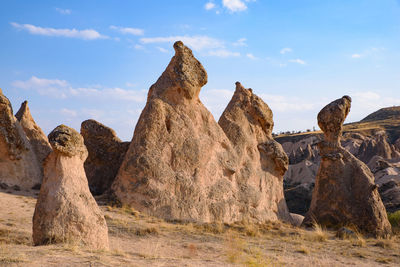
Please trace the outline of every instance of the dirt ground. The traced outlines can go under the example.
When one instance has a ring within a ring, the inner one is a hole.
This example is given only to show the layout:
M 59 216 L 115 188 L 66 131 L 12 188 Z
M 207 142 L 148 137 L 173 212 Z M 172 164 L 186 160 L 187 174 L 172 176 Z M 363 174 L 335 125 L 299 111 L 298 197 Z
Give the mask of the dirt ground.
M 110 206 L 99 200 L 100 206 L 104 212 L 109 228 L 110 251 L 95 251 L 86 249 L 79 244 L 64 244 L 33 247 L 31 235 L 32 221 L 37 191 L 25 192 L 10 190 L 0 190 L 0 266 L 346 266 L 350 265 L 361 266 L 400 266 L 400 235 L 395 235 L 390 238 L 381 240 L 365 238 L 359 235 L 343 239 L 336 238 L 335 233 L 318 228 L 311 230 L 305 230 L 281 223 L 268 223 L 260 225 L 253 225 L 242 223 L 232 225 L 216 224 L 169 223 L 143 214 L 126 207 L 118 208 Z

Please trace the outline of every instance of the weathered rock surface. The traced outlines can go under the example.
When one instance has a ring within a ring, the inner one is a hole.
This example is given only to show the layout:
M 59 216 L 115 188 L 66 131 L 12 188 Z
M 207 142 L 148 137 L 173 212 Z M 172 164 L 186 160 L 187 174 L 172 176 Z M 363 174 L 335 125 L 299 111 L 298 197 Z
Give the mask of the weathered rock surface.
M 292 221 L 287 208 L 283 193 L 283 176 L 288 167 L 288 158 L 280 144 L 273 140 L 272 136 L 273 120 L 273 116 L 272 112 L 266 103 L 252 92 L 252 89 L 246 89 L 237 81 L 235 92 L 229 104 L 219 119 L 219 124 L 231 142 L 235 150 L 238 157 L 238 166 L 235 175 L 236 183 L 238 190 L 238 198 L 240 206 L 239 210 L 246 216 L 254 218 L 258 221 L 275 220 L 279 219 L 288 221 Z
M 44 178 L 38 198 L 33 218 L 33 240 L 35 245 L 44 245 L 50 243 L 80 243 L 90 248 L 99 249 L 108 249 L 108 230 L 106 222 L 102 213 L 95 201 L 89 190 L 83 164 L 88 154 L 81 135 L 74 130 L 64 125 L 60 125 L 49 134 L 49 140 L 53 150 L 47 158 L 44 165 Z
M 14 116 L 11 104 L 7 98 L 3 95 L 0 89 L 0 182 L 8 185 L 9 186 L 16 186 L 27 190 L 40 185 L 42 181 L 42 177 L 40 165 L 32 147 L 27 138 L 25 133 L 20 124 Z
M 47 137 L 39 126 L 37 125 L 32 116 L 27 101 L 24 101 L 15 116 L 24 130 L 29 141 L 39 161 L 41 168 L 44 161 L 49 154 L 52 150 L 49 142 Z
M 319 148 L 321 157 L 321 164 L 318 172 L 314 189 L 310 208 L 305 217 L 303 225 L 310 226 L 315 223 L 330 227 L 337 227 L 349 225 L 355 226 L 361 231 L 367 234 L 377 236 L 386 236 L 391 233 L 391 227 L 388 221 L 386 212 L 378 192 L 378 186 L 375 185 L 373 175 L 366 165 L 356 158 L 341 146 L 340 141 L 343 123 L 350 110 L 351 100 L 349 96 L 345 96 L 340 99 L 334 101 L 323 108 L 318 115 L 318 123 L 324 134 L 324 140 L 319 144 Z
M 214 221 L 232 222 L 241 219 L 241 212 L 236 204 L 238 200 L 234 193 L 236 189 L 234 179 L 236 163 L 235 153 L 228 139 L 211 114 L 200 101 L 198 96 L 202 86 L 207 83 L 207 73 L 199 61 L 193 56 L 192 51 L 180 42 L 176 42 L 174 46 L 175 54 L 168 66 L 156 83 L 150 88 L 146 105 L 137 123 L 132 141 L 112 187 L 116 198 L 121 202 L 152 215 L 169 220 L 183 220 L 207 222 Z
M 89 154 L 84 164 L 85 170 L 89 185 L 90 191 L 95 195 L 99 195 L 104 193 L 111 188 L 111 186 L 117 174 L 126 153 L 129 147 L 130 142 L 122 142 L 117 136 L 114 130 L 94 120 L 87 120 L 81 123 L 81 134 L 84 138 L 84 142 Z

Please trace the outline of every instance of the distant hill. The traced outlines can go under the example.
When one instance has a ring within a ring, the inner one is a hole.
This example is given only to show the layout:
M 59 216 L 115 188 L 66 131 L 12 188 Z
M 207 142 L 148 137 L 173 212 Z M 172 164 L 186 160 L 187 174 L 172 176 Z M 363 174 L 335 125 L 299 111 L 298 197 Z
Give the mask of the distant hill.
M 374 112 L 363 119 L 362 118 L 361 122 L 373 121 L 391 119 L 400 119 L 400 106 L 393 106 L 395 107 L 390 107 L 379 109 L 378 111 Z
M 356 132 L 365 135 L 372 135 L 375 131 L 383 130 L 387 132 L 390 144 L 397 140 L 400 136 L 400 106 L 391 107 L 383 108 L 377 111 L 372 113 L 360 121 L 351 123 L 344 124 L 343 131 L 344 133 L 349 132 Z M 315 131 L 313 132 L 308 132 L 293 134 L 285 134 L 276 136 L 274 139 L 280 143 L 283 143 L 288 141 L 292 142 L 296 142 L 311 135 L 321 135 L 323 131 Z

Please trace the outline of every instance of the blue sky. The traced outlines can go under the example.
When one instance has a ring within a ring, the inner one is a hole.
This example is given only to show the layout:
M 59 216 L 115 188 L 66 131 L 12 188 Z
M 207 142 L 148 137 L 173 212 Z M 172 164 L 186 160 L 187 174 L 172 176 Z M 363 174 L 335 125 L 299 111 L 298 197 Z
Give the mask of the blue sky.
M 251 88 L 273 109 L 275 125 L 274 131 L 303 130 L 317 126 L 316 116 L 320 109 L 329 102 L 348 93 L 353 99 L 352 110 L 346 122 L 357 121 L 379 108 L 400 104 L 400 0 L 213 0 L 192 0 L 148 1 L 132 0 L 38 1 L 2 0 L 0 4 L 0 38 L 1 44 L 0 87 L 12 103 L 15 113 L 23 100 L 28 100 L 34 118 L 47 134 L 61 122 L 79 130 L 82 120 L 93 118 L 113 128 L 122 140 L 130 140 L 138 117 L 145 104 L 148 89 L 162 73 L 173 54 L 172 43 L 179 39 L 191 48 L 207 70 L 209 78 L 208 84 L 203 87 L 200 98 L 217 120 L 232 96 L 236 81 L 240 81 L 245 87 Z

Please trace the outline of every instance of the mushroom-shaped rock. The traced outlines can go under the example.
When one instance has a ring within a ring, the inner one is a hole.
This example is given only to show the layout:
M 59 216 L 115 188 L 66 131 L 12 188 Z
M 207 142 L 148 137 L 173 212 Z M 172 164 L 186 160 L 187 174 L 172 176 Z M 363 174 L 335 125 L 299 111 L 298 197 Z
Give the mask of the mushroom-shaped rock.
M 85 145 L 88 150 L 88 157 L 85 162 L 84 166 L 89 185 L 90 191 L 95 195 L 99 195 L 104 193 L 111 188 L 111 185 L 117 174 L 130 143 L 128 142 L 122 142 L 117 136 L 114 130 L 94 120 L 90 119 L 81 123 L 81 135 L 83 136 Z
M 24 101 L 15 116 L 24 130 L 25 133 L 39 161 L 41 168 L 42 168 L 43 163 L 46 158 L 52 150 L 47 137 L 39 126 L 37 125 L 32 116 L 27 101 Z
M 322 109 L 318 116 L 318 122 L 321 128 L 324 132 L 325 140 L 319 143 L 319 147 L 321 158 L 321 163 L 317 175 L 310 208 L 305 217 L 302 225 L 310 226 L 315 223 L 330 227 L 338 227 L 350 225 L 357 227 L 358 230 L 368 235 L 383 237 L 391 233 L 391 226 L 388 220 L 385 208 L 379 195 L 378 188 L 374 182 L 374 177 L 368 167 L 340 145 L 340 141 L 342 125 L 350 108 L 350 104 L 349 97 L 345 96 L 342 98 L 334 101 Z
M 23 189 L 30 189 L 41 184 L 42 180 L 40 165 L 36 156 L 28 140 L 24 131 L 19 123 L 14 116 L 11 104 L 7 97 L 2 94 L 0 90 L 0 182 L 11 186 L 16 185 Z
M 338 99 L 327 105 L 319 112 L 318 117 L 318 124 L 322 131 L 324 132 L 325 142 L 329 142 L 339 146 L 339 142 L 341 135 L 344 121 L 350 111 L 351 103 L 351 98 L 348 96 L 343 96 L 342 98 Z
M 108 249 L 108 228 L 104 217 L 95 200 L 89 190 L 88 184 L 83 165 L 88 153 L 81 135 L 73 129 L 63 125 L 60 125 L 51 132 L 48 137 L 53 150 L 47 158 L 44 165 L 44 177 L 36 205 L 33 220 L 33 240 L 35 245 L 43 245 L 51 243 L 77 242 L 94 249 Z
M 200 62 L 193 56 L 192 51 L 180 42 L 174 43 L 175 55 L 162 75 L 150 89 L 146 105 L 137 123 L 132 141 L 112 187 L 116 198 L 123 203 L 131 206 L 140 211 L 169 220 L 183 220 L 203 222 L 219 221 L 232 222 L 240 219 L 240 212 L 234 192 L 236 185 L 233 179 L 236 163 L 235 153 L 228 139 L 211 114 L 200 101 L 198 97 L 201 88 L 207 81 L 207 74 Z
M 240 209 L 244 218 L 255 219 L 260 222 L 268 220 L 272 221 L 279 219 L 291 221 L 291 217 L 288 211 L 284 197 L 283 188 L 283 176 L 288 167 L 288 158 L 281 145 L 272 139 L 273 117 L 272 112 L 266 103 L 260 98 L 253 93 L 251 89 L 246 89 L 237 81 L 235 93 L 219 120 L 219 124 L 222 128 L 232 144 L 237 153 L 238 159 L 238 167 L 235 175 L 238 188 L 238 198 L 240 205 Z

